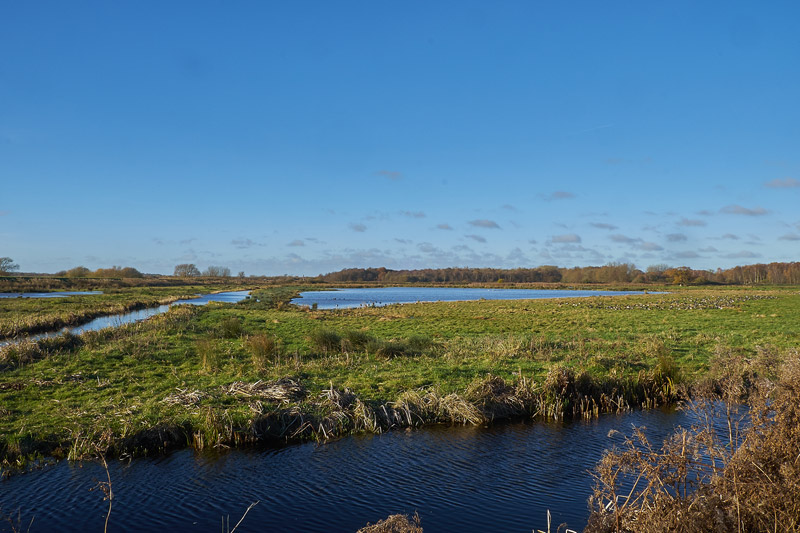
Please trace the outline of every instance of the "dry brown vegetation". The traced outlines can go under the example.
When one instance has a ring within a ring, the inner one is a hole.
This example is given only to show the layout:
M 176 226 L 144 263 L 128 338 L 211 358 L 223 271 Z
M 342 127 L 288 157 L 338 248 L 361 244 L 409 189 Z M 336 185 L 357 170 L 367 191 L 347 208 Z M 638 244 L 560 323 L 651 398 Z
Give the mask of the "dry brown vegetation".
M 788 357 L 775 380 L 760 379 L 750 371 L 748 362 L 729 357 L 725 362 L 725 374 L 717 383 L 717 389 L 698 396 L 689 406 L 697 415 L 698 422 L 689 429 L 680 428 L 659 448 L 650 442 L 642 429 L 636 429 L 621 448 L 608 452 L 596 468 L 597 483 L 592 499 L 593 511 L 586 532 L 712 532 L 800 531 L 800 355 L 795 352 Z M 715 414 L 728 422 L 726 427 L 716 428 L 711 424 Z M 736 402 L 746 395 L 749 410 L 738 409 Z
M 372 525 L 368 525 L 358 530 L 357 533 L 423 533 L 419 516 L 416 513 L 413 518 L 403 515 L 392 515 Z

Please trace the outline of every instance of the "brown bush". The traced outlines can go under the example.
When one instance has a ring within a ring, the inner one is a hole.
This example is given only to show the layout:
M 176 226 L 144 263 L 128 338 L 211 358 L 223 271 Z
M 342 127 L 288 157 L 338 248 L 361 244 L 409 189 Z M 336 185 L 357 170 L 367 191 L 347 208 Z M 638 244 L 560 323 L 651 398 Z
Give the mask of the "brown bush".
M 657 532 L 662 531 L 692 532 L 699 531 L 800 531 L 800 357 L 795 351 L 787 357 L 776 382 L 758 381 L 752 385 L 748 401 L 749 411 L 745 416 L 733 401 L 741 395 L 741 379 L 724 382 L 721 396 L 707 396 L 691 404 L 701 422 L 690 429 L 679 429 L 659 448 L 652 445 L 642 431 L 636 429 L 621 448 L 608 452 L 597 466 L 595 473 L 597 481 L 592 499 L 593 510 L 586 532 L 637 531 Z M 711 425 L 714 415 L 728 421 L 726 435 L 720 435 Z M 736 368 L 737 375 L 741 378 L 741 368 Z

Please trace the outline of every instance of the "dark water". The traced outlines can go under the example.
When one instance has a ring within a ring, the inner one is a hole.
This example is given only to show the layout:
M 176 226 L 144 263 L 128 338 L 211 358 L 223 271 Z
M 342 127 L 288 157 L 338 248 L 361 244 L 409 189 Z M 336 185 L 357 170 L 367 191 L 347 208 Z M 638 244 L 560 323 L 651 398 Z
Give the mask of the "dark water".
M 546 511 L 551 510 L 554 527 L 565 521 L 572 529 L 582 530 L 588 515 L 587 501 L 593 483 L 589 472 L 607 447 L 622 441 L 622 435 L 608 436 L 611 429 L 629 434 L 633 425 L 645 426 L 652 441 L 659 444 L 679 424 L 689 426 L 693 415 L 666 409 L 619 415 L 605 415 L 596 420 L 561 423 L 514 423 L 485 428 L 459 427 L 390 432 L 384 435 L 346 438 L 325 445 L 306 444 L 261 451 L 234 451 L 215 456 L 185 450 L 160 459 L 138 459 L 129 463 L 116 461 L 110 465 L 114 494 L 110 531 L 220 531 L 221 517 L 230 515 L 232 528 L 250 503 L 259 501 L 237 531 L 304 532 L 351 532 L 394 513 L 419 513 L 425 532 L 526 532 L 546 528 Z M 90 491 L 98 479 L 105 479 L 105 473 L 97 463 L 61 464 L 0 482 L 0 506 L 5 513 L 21 510 L 23 524 L 35 518 L 31 531 L 102 531 L 107 505 L 99 491 Z
M 59 298 L 73 296 L 102 294 L 102 291 L 63 291 L 61 292 L 38 292 L 16 293 L 0 293 L 0 298 Z
M 170 307 L 181 304 L 198 305 L 204 305 L 210 302 L 216 302 L 235 303 L 247 298 L 250 290 L 221 292 L 213 294 L 201 295 L 196 298 L 176 301 L 170 304 L 118 314 L 98 317 L 82 325 L 62 329 L 58 331 L 42 333 L 22 338 L 18 338 L 0 342 L 1 346 L 24 340 L 36 341 L 43 338 L 54 337 L 62 334 L 66 331 L 77 335 L 89 331 L 94 331 L 112 327 L 118 327 L 126 324 L 138 322 L 167 311 Z
M 310 291 L 300 293 L 300 297 L 292 300 L 293 304 L 311 306 L 316 303 L 319 309 L 354 308 L 365 306 L 382 306 L 401 303 L 445 301 L 502 300 L 566 298 L 644 294 L 637 291 L 613 291 L 506 289 L 456 288 L 414 287 L 390 287 L 386 288 L 351 288 L 328 291 Z

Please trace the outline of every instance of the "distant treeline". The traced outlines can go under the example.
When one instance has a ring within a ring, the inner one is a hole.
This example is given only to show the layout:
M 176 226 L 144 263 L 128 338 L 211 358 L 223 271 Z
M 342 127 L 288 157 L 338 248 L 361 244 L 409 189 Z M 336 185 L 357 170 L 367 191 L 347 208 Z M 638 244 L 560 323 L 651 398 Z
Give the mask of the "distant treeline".
M 404 270 L 393 270 L 385 268 L 347 269 L 319 276 L 318 280 L 330 283 L 359 282 L 404 283 L 614 283 L 622 282 L 639 283 L 702 284 L 800 284 L 800 262 L 747 265 L 715 270 L 695 270 L 688 267 L 671 267 L 667 265 L 653 265 L 643 271 L 628 263 L 612 263 L 602 266 L 565 268 L 547 265 L 534 268 L 501 269 L 489 268 L 459 268 Z
M 55 273 L 52 277 L 85 278 L 141 278 L 145 276 L 136 269 L 132 267 L 126 267 L 114 266 L 110 268 L 100 268 L 94 271 L 82 266 L 79 266 L 68 270 Z

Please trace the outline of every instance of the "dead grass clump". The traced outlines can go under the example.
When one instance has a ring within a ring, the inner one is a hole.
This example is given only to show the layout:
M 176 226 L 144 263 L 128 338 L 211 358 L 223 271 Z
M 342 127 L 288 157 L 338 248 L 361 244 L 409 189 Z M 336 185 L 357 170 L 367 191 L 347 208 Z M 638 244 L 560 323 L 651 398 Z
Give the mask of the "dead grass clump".
M 233 396 L 254 397 L 264 400 L 280 403 L 287 403 L 301 401 L 307 396 L 307 389 L 297 382 L 289 378 L 282 378 L 276 381 L 267 382 L 257 381 L 253 383 L 247 383 L 239 381 L 234 382 L 227 386 L 223 386 L 223 390 L 225 394 Z
M 182 389 L 178 388 L 176 393 L 168 396 L 162 401 L 170 405 L 181 405 L 185 407 L 193 406 L 199 403 L 199 402 L 208 395 L 202 391 L 196 390 Z
M 520 416 L 528 413 L 533 397 L 521 398 L 517 395 L 518 391 L 516 387 L 497 376 L 488 375 L 483 379 L 474 382 L 467 388 L 466 395 L 468 400 L 478 408 L 488 420 Z
M 5 367 L 19 367 L 35 361 L 44 357 L 44 353 L 40 348 L 37 342 L 27 341 L 23 341 L 18 343 L 7 345 L 0 349 L 0 366 Z
M 442 397 L 434 390 L 428 390 L 418 389 L 404 392 L 392 407 L 400 416 L 404 425 L 415 427 L 429 423 L 471 424 L 476 425 L 485 422 L 485 417 L 477 407 L 468 401 L 454 393 Z
M 659 447 L 653 445 L 639 428 L 626 440 L 621 448 L 609 451 L 595 469 L 597 482 L 592 499 L 593 510 L 586 532 L 637 531 L 657 532 L 664 531 L 800 531 L 800 356 L 794 351 L 787 358 L 776 383 L 759 382 L 748 398 L 749 413 L 743 414 L 731 401 L 737 393 L 737 387 L 722 403 L 714 397 L 701 398 L 692 405 L 699 422 L 690 429 L 679 429 Z M 727 428 L 714 427 L 713 422 L 720 419 L 727 422 Z
M 419 515 L 415 513 L 414 517 L 409 517 L 405 515 L 392 515 L 385 519 L 380 521 L 373 525 L 368 524 L 364 527 L 358 530 L 357 533 L 423 533 L 423 529 L 421 526 L 421 521 Z

